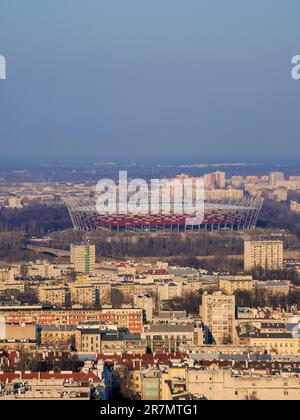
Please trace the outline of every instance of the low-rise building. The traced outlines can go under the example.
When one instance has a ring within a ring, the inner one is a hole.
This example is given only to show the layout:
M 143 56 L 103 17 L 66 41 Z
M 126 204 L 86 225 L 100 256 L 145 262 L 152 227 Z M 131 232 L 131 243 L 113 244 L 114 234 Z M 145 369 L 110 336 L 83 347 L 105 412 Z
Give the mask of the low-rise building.
M 243 291 L 249 292 L 251 293 L 253 289 L 253 277 L 251 276 L 226 276 L 228 277 L 223 277 L 219 279 L 219 289 L 224 293 L 227 295 L 232 295 L 236 293 L 237 292 Z

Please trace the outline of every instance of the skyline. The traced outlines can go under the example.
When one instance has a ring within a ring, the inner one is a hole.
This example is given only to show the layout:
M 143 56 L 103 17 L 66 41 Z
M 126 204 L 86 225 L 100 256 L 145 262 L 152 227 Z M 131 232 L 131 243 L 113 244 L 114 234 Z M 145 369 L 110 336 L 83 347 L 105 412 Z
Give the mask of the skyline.
M 3 0 L 1 7 L 0 52 L 7 59 L 7 80 L 0 82 L 0 142 L 2 158 L 64 160 L 68 159 L 123 160 L 217 161 L 292 160 L 300 151 L 300 144 L 297 139 L 300 82 L 291 79 L 292 57 L 300 52 L 297 18 L 300 6 L 296 1 L 290 0 L 283 5 L 278 1 L 266 0 L 262 6 L 257 0 L 248 5 L 241 5 L 235 0 L 226 3 L 190 0 L 188 6 L 178 1 L 165 0 L 142 4 L 136 0 L 108 2 L 91 0 L 83 5 L 78 0 L 61 4 L 56 0 L 47 5 L 31 0 L 24 4 Z

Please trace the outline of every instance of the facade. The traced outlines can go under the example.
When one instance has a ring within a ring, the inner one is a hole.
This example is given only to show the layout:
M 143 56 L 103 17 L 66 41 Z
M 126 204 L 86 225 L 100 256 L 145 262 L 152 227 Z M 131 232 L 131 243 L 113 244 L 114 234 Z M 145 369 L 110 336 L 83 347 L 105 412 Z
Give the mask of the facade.
M 143 318 L 143 313 L 142 309 L 134 308 L 130 308 L 94 310 L 58 310 L 50 308 L 48 310 L 39 306 L 36 307 L 12 307 L 3 307 L 0 311 L 0 317 L 4 317 L 7 323 L 35 323 L 41 326 L 77 326 L 84 323 L 112 323 L 124 328 L 128 329 L 131 334 L 142 334 Z
M 253 269 L 262 268 L 262 269 L 271 271 L 274 270 L 281 270 L 283 267 L 283 241 L 244 241 L 244 267 L 245 271 L 250 271 Z
M 165 215 L 163 214 L 148 214 L 144 215 L 136 214 L 98 214 L 96 207 L 95 202 L 88 200 L 67 199 L 67 204 L 71 219 L 75 230 L 84 231 L 96 231 L 100 230 L 123 231 L 129 230 L 138 231 L 190 231 L 202 229 L 208 229 L 212 230 L 216 229 L 253 229 L 256 225 L 259 214 L 264 200 L 260 198 L 249 198 L 238 201 L 216 202 L 205 202 L 204 207 L 204 220 L 198 221 L 194 214 L 185 214 L 179 215 L 174 213 Z
M 203 178 L 204 178 L 204 185 L 206 189 L 214 189 L 216 188 L 223 189 L 225 188 L 226 180 L 226 174 L 223 172 L 222 172 L 218 171 L 220 172 L 208 173 L 210 174 L 205 174 Z
M 240 373 L 230 369 L 215 369 L 209 370 L 189 369 L 187 377 L 187 390 L 190 394 L 201 396 L 209 400 L 272 400 L 276 401 L 281 400 L 299 400 L 300 393 L 299 380 L 299 375 L 293 374 L 286 376 L 282 374 L 276 375 L 262 375 L 258 373 Z
M 37 328 L 35 324 L 28 323 L 18 324 L 7 323 L 1 331 L 0 336 L 0 340 L 3 340 L 11 342 L 26 342 L 24 341 L 33 342 L 37 342 Z
M 71 258 L 71 262 L 74 266 L 76 272 L 88 274 L 93 272 L 95 268 L 95 262 L 96 256 L 95 245 L 90 244 L 72 244 L 70 248 Z
M 95 354 L 122 354 L 123 352 L 132 350 L 138 353 L 142 346 L 141 341 L 141 335 L 132 335 L 123 329 L 119 329 L 109 330 L 109 325 L 105 326 L 94 326 L 89 326 L 77 327 L 76 338 L 76 347 L 77 351 Z M 142 351 L 144 354 L 145 348 L 143 345 Z
M 93 386 L 102 385 L 102 380 L 91 372 L 87 373 L 79 372 L 74 373 L 70 372 L 45 372 L 6 373 L 0 372 L 0 400 L 86 400 L 90 400 Z
M 253 280 L 252 276 L 230 276 L 226 277 L 220 278 L 219 283 L 219 288 L 221 291 L 227 295 L 232 295 L 237 292 L 242 291 L 252 292 L 253 290 Z
M 53 326 L 47 326 L 39 327 L 39 343 L 43 346 L 53 346 L 57 347 L 58 346 L 67 347 L 73 345 L 75 348 L 76 327 L 62 326 L 57 327 Z
M 99 293 L 95 287 L 90 285 L 81 285 L 73 284 L 75 285 L 70 285 L 71 303 L 74 304 L 79 304 L 85 306 L 93 307 L 99 299 L 98 298 Z
M 293 355 L 299 355 L 300 347 L 300 343 L 299 338 L 294 338 L 291 333 L 262 333 L 260 332 L 253 336 L 250 336 L 249 341 L 250 346 L 260 347 L 264 347 L 268 354 Z
M 142 336 L 146 343 L 147 348 L 150 349 L 154 353 L 175 353 L 180 350 L 181 347 L 187 348 L 193 345 L 203 345 L 203 330 L 201 326 L 195 326 L 194 324 L 182 325 L 160 324 L 153 324 L 148 328 L 146 329 Z
M 273 280 L 271 281 L 256 281 L 253 283 L 254 289 L 259 290 L 263 290 L 269 295 L 287 296 L 289 294 L 291 286 L 291 282 L 289 281 L 277 280 Z
M 271 172 L 270 175 L 270 183 L 272 187 L 277 187 L 277 183 L 285 180 L 285 174 L 282 172 Z
M 68 288 L 64 285 L 60 286 L 56 286 L 40 286 L 38 289 L 38 298 L 40 303 L 52 305 L 58 307 L 65 307 L 66 305 L 66 301 L 68 292 Z
M 145 318 L 145 321 L 150 322 L 154 321 L 153 320 L 153 311 L 154 307 L 153 300 L 151 296 L 147 294 L 144 294 L 140 295 L 135 295 L 134 298 L 134 303 L 137 308 L 139 308 L 143 309 Z
M 214 343 L 218 345 L 233 343 L 235 339 L 235 296 L 228 296 L 221 293 L 223 292 L 216 292 L 211 295 L 205 292 L 202 298 L 201 314 L 203 323 L 205 327 L 205 334 L 206 344 Z

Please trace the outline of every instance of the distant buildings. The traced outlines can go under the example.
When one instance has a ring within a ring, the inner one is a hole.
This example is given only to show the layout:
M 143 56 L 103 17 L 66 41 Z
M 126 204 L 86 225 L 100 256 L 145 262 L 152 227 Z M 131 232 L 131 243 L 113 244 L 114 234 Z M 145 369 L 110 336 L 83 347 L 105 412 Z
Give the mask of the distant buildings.
M 76 272 L 88 274 L 93 272 L 95 268 L 95 260 L 96 258 L 95 245 L 89 244 L 72 244 L 70 248 L 71 256 L 71 262 L 74 266 Z
M 270 175 L 270 183 L 272 187 L 277 187 L 277 183 L 285 180 L 285 174 L 282 172 L 271 172 Z
M 23 208 L 22 201 L 20 198 L 16 197 L 12 197 L 8 198 L 8 203 L 6 207 L 14 209 L 19 209 Z
M 283 269 L 283 241 L 244 241 L 244 268 L 246 272 L 259 268 L 270 271 L 275 270 L 279 270 Z
M 206 189 L 216 189 L 214 188 L 224 189 L 226 184 L 226 174 L 223 172 L 215 172 L 213 173 L 205 174 L 204 177 L 204 185 Z

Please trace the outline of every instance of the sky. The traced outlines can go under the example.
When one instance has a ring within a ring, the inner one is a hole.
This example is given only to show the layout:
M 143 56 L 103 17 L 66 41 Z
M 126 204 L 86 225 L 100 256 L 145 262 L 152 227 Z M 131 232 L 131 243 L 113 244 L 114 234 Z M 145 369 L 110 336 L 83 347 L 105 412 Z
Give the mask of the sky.
M 54 159 L 89 158 L 101 160 L 140 159 L 192 161 L 232 161 L 292 159 L 300 155 L 299 127 L 300 115 L 300 82 L 291 79 L 292 57 L 300 52 L 300 0 L 153 0 L 149 1 L 137 0 L 0 0 L 0 54 L 5 56 L 7 63 L 7 80 L 0 80 L 0 159 Z

